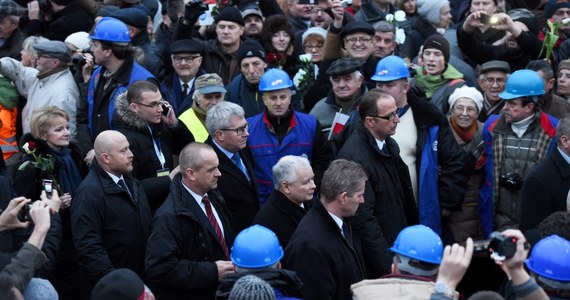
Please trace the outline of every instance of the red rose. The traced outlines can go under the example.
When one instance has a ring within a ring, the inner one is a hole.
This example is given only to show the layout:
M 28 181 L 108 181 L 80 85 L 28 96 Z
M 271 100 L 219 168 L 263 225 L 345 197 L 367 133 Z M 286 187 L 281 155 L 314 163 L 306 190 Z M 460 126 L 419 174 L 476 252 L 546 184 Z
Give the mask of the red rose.
M 275 62 L 277 59 L 277 55 L 274 53 L 268 53 L 266 57 L 268 62 L 271 64 Z
M 28 148 L 30 151 L 34 151 L 36 149 L 36 145 L 34 141 L 29 141 L 28 144 Z
M 277 53 L 276 56 L 277 61 L 281 61 L 283 57 L 284 56 L 280 53 Z

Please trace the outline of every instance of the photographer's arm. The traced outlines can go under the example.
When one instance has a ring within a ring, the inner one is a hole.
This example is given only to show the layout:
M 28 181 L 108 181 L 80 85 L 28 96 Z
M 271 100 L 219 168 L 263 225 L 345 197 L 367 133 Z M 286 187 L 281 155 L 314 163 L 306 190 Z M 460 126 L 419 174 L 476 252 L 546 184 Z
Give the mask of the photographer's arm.
M 549 299 L 543 289 L 536 283 L 524 269 L 524 262 L 528 255 L 529 250 L 525 248 L 526 239 L 520 230 L 509 229 L 502 232 L 501 235 L 508 237 L 513 237 L 517 239 L 517 248 L 514 256 L 505 260 L 504 265 L 508 271 L 512 282 L 512 286 L 518 300 L 536 300 Z
M 25 290 L 29 282 L 38 268 L 39 268 L 47 261 L 46 257 L 41 250 L 44 240 L 50 227 L 50 209 L 49 204 L 44 201 L 36 201 L 32 206 L 30 213 L 31 218 L 35 225 L 32 233 L 27 243 L 25 243 L 8 265 L 2 270 L 2 273 L 9 274 L 11 278 L 15 278 L 15 286 L 21 293 Z

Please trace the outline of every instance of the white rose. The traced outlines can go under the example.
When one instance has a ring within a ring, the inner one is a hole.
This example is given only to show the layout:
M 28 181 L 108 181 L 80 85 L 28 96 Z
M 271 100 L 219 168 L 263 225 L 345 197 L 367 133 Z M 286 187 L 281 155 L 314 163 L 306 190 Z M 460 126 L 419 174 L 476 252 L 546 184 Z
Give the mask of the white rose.
M 302 63 L 303 62 L 307 63 L 312 61 L 312 54 L 308 53 L 309 54 L 305 54 L 299 55 L 299 59 Z
M 296 74 L 293 79 L 293 82 L 296 87 L 300 87 L 299 86 L 301 82 L 302 77 L 303 78 L 306 73 L 307 72 L 303 69 L 299 69 L 299 70 Z
M 386 21 L 390 23 L 392 23 L 394 19 L 394 15 L 392 14 L 387 14 L 385 17 Z
M 395 39 L 397 43 L 398 44 L 402 44 L 404 43 L 406 39 L 406 35 L 404 29 L 400 28 L 397 28 L 395 34 Z
M 570 22 L 570 18 L 566 18 L 562 20 L 562 24 L 565 25 L 569 24 Z
M 401 22 L 406 20 L 406 13 L 402 10 L 398 10 L 400 11 L 396 11 L 394 17 L 397 22 Z

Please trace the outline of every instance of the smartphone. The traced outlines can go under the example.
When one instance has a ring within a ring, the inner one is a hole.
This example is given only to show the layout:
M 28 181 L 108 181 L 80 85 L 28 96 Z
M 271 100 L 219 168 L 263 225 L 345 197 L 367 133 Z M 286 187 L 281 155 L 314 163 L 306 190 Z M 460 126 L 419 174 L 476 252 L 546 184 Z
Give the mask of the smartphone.
M 491 26 L 499 24 L 499 18 L 495 15 L 491 15 L 491 16 L 482 13 L 480 16 L 480 19 L 481 23 L 488 25 L 492 25 Z
M 44 179 L 42 184 L 43 184 L 44 191 L 45 191 L 48 198 L 49 199 L 53 198 L 52 197 L 53 189 L 53 185 L 52 180 L 50 180 Z
M 354 1 L 350 0 L 341 0 L 340 3 L 343 7 L 343 8 L 347 8 L 348 6 L 352 5 L 352 2 Z
M 162 108 L 163 110 L 162 114 L 166 117 L 168 118 L 170 114 L 170 108 L 164 104 L 162 104 Z

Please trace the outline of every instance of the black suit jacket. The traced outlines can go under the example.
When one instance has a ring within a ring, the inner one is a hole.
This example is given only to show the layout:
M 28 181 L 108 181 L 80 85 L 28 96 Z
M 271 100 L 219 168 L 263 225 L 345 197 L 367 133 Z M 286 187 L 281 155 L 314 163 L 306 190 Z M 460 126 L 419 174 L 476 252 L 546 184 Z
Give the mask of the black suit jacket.
M 266 202 L 257 214 L 254 220 L 254 224 L 258 224 L 266 227 L 272 230 L 277 236 L 282 247 L 285 248 L 288 244 L 291 237 L 295 231 L 298 225 L 308 209 L 311 206 L 310 201 L 304 203 L 305 209 L 297 205 L 291 201 L 281 192 L 274 189 Z
M 563 158 L 557 148 L 552 150 L 551 154 L 534 168 L 527 176 L 524 180 L 521 193 L 521 215 L 520 228 L 523 232 L 530 229 L 537 228 L 539 223 L 553 213 L 559 211 L 567 211 L 567 205 L 566 201 L 570 188 L 570 166 L 567 161 Z
M 222 175 L 218 180 L 218 190 L 224 198 L 232 219 L 232 226 L 236 234 L 251 225 L 255 216 L 260 209 L 258 187 L 255 181 L 253 162 L 249 148 L 239 151 L 242 160 L 247 170 L 250 179 L 249 181 L 240 169 L 234 164 L 232 160 L 215 145 L 210 136 L 204 143 L 211 145 L 218 156 L 219 162 L 219 169 Z

